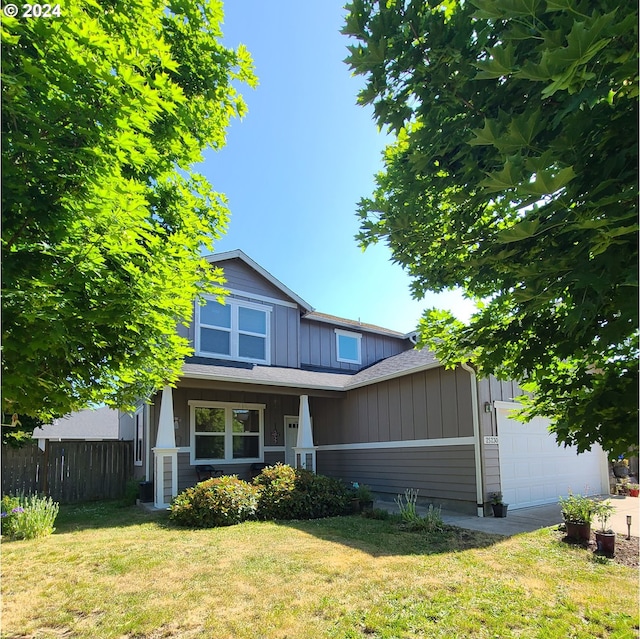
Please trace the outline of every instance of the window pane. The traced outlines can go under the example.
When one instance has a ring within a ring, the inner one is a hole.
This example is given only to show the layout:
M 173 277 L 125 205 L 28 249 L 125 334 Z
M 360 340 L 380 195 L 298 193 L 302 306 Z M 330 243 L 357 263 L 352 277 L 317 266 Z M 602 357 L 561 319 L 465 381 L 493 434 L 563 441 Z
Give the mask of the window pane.
M 353 361 L 358 361 L 358 339 L 356 338 L 342 335 L 338 335 L 338 357 L 341 359 L 345 359 Z
M 225 433 L 225 408 L 195 408 L 195 419 L 196 423 L 195 428 L 196 432 L 208 432 Z
M 231 328 L 231 307 L 228 305 L 223 305 L 214 301 L 208 300 L 205 305 L 200 308 L 200 320 L 202 324 L 217 326 L 227 328 Z
M 204 352 L 230 355 L 230 333 L 213 329 L 201 328 L 200 350 Z
M 233 409 L 233 433 L 240 433 L 244 432 L 248 433 L 259 433 L 259 410 L 251 410 Z
M 263 311 L 243 307 L 239 307 L 238 312 L 239 330 L 266 335 L 266 313 Z
M 261 360 L 266 360 L 266 338 L 251 336 L 240 334 L 238 337 L 239 353 L 239 357 Z
M 196 459 L 224 459 L 224 435 L 196 435 L 195 440 L 195 455 Z
M 257 458 L 259 455 L 259 441 L 257 436 L 244 436 L 241 435 L 233 437 L 233 459 L 248 458 Z

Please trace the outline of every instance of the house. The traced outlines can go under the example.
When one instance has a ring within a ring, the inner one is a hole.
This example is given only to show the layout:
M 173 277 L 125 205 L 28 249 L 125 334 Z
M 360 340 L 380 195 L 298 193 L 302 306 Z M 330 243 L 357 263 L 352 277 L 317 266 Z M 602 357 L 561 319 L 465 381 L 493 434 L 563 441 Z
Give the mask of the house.
M 75 440 L 92 441 L 115 440 L 133 440 L 133 432 L 126 422 L 121 427 L 118 410 L 107 407 L 78 411 L 54 420 L 51 424 L 45 424 L 34 429 L 32 437 L 38 440 L 39 448 L 44 450 L 46 441 L 62 441 Z
M 375 493 L 392 498 L 408 488 L 418 489 L 420 496 L 443 506 L 483 516 L 488 507 L 488 493 L 501 490 L 512 508 L 554 502 L 569 491 L 599 493 L 609 490 L 606 457 L 599 447 L 581 455 L 568 448 L 558 448 L 543 419 L 524 426 L 509 416 L 521 391 L 516 383 L 477 378 L 471 366 L 446 370 L 430 351 L 415 349 L 415 336 L 320 313 L 240 250 L 209 256 L 209 262 L 224 269 L 230 294 L 223 305 L 208 297 L 195 306 L 194 322 L 185 333 L 194 346 L 194 356 L 187 359 L 175 388 L 165 387 L 132 415 L 120 418 L 134 430 L 136 476 L 154 481 L 154 505 L 165 508 L 175 494 L 198 481 L 197 466 L 211 465 L 221 472 L 248 478 L 261 465 L 282 462 L 331 476 L 368 484 Z

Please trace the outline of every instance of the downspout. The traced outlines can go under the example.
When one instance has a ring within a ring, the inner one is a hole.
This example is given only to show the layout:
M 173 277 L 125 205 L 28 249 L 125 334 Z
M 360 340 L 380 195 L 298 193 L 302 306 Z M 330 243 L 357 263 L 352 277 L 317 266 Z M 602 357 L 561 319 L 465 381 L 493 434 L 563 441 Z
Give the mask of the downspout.
M 476 491 L 477 517 L 484 517 L 484 492 L 482 478 L 481 458 L 480 437 L 479 410 L 477 383 L 477 379 L 475 371 L 471 366 L 464 362 L 460 366 L 470 374 L 471 388 L 472 415 L 474 446 L 476 481 Z

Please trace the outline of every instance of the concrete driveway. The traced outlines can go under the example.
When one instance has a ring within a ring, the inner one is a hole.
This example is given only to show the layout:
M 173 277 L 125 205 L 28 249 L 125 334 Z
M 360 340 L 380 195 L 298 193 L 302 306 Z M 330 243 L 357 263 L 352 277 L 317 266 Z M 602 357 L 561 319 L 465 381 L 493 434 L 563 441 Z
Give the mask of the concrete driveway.
M 463 528 L 508 536 L 525 532 L 531 532 L 538 529 L 563 523 L 559 503 L 513 510 L 509 510 L 506 518 L 497 518 L 490 516 L 483 518 L 442 510 L 442 518 L 445 523 Z M 627 496 L 603 496 L 602 498 L 609 498 L 615 507 L 615 511 L 610 521 L 610 527 L 618 534 L 627 535 L 626 515 L 632 515 L 631 536 L 639 537 L 640 523 L 640 499 Z M 399 512 L 397 508 L 387 508 L 391 505 L 387 502 L 380 504 L 376 503 L 376 507 L 386 508 Z M 423 508 L 418 507 L 419 514 L 423 514 Z M 592 529 L 596 526 L 598 522 L 593 522 Z

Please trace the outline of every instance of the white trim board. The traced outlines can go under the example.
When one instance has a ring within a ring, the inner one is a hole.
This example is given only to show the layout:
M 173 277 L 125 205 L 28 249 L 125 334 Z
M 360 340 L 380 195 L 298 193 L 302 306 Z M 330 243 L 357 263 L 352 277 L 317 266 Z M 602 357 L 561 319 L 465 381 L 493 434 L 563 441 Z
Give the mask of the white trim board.
M 403 441 L 399 440 L 380 442 L 366 442 L 346 444 L 320 445 L 316 447 L 318 451 L 362 450 L 407 448 L 430 447 L 456 446 L 465 445 L 474 445 L 474 437 L 458 437 L 456 438 L 445 438 L 429 439 L 411 440 Z
M 257 272 L 277 288 L 300 305 L 306 312 L 313 312 L 313 307 L 304 300 L 248 256 L 244 252 L 239 249 L 235 249 L 227 252 L 205 256 L 205 259 L 210 263 L 216 263 L 236 258 L 240 259 Z

